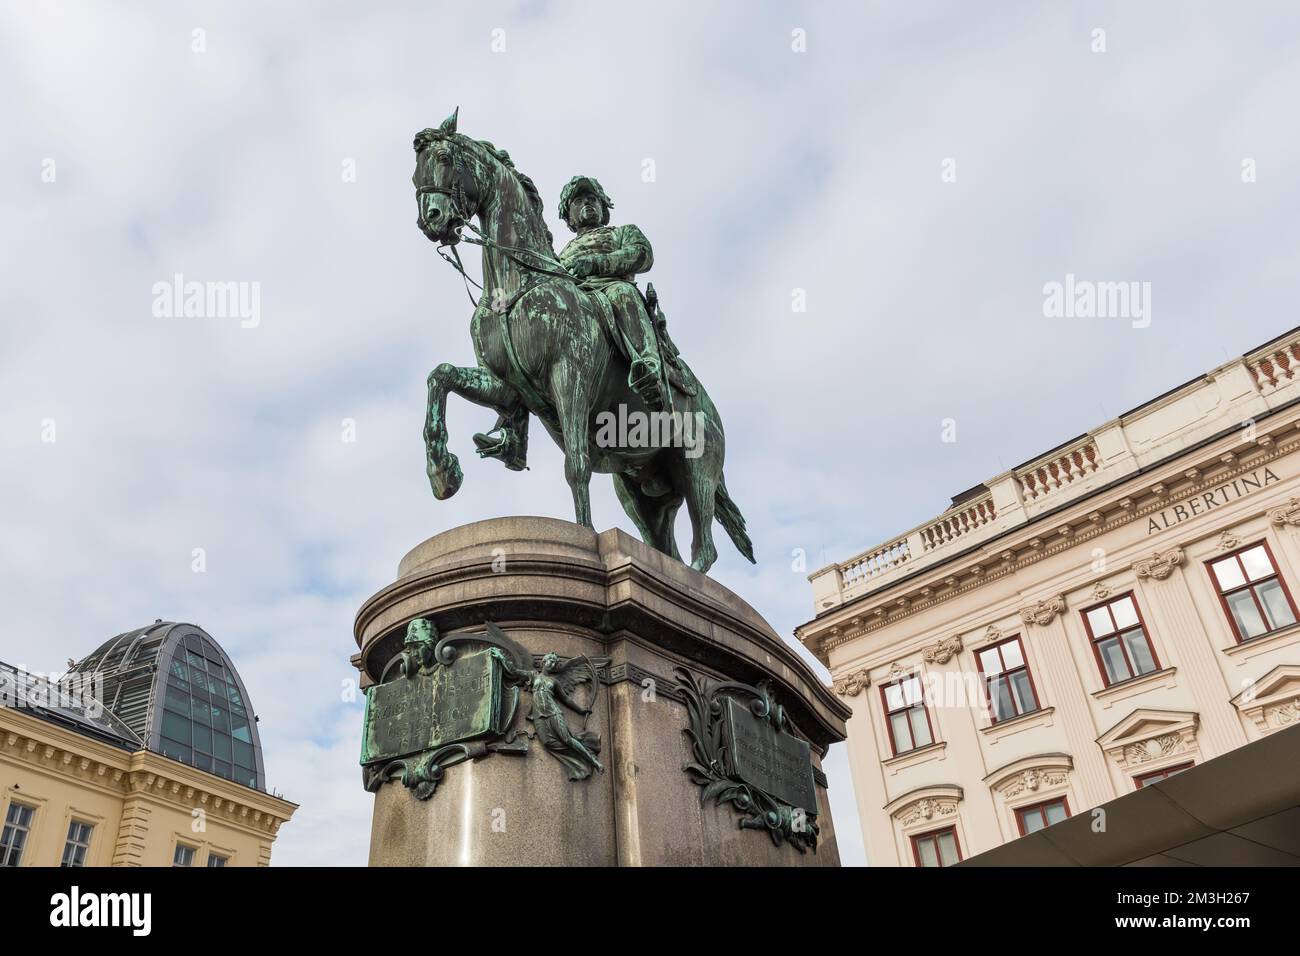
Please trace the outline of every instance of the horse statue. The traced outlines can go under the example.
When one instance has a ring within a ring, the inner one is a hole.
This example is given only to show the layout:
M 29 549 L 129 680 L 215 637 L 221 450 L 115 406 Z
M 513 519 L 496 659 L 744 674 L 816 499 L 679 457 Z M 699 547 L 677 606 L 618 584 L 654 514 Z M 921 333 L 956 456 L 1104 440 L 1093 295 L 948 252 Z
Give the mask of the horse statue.
M 426 129 L 415 137 L 418 226 L 469 283 L 455 246 L 462 240 L 482 246 L 482 290 L 469 323 L 478 366 L 459 368 L 444 362 L 430 373 L 424 434 L 428 476 L 436 499 L 453 496 L 464 480 L 458 457 L 447 448 L 446 401 L 450 393 L 498 412 L 497 426 L 488 434 L 474 435 L 480 457 L 498 457 L 514 470 L 524 468 L 529 413 L 537 417 L 563 452 L 577 523 L 593 529 L 589 486 L 592 471 L 611 474 L 619 500 L 646 543 L 680 561 L 673 524 L 684 500 L 692 525 L 691 568 L 706 573 L 718 558 L 711 530 L 716 517 L 746 559 L 755 561 L 743 516 L 728 495 L 723 476 L 725 440 L 721 419 L 707 392 L 678 357 L 678 367 L 689 381 L 667 384 L 672 413 L 650 410 L 628 383 L 629 364 L 610 337 L 608 305 L 599 294 L 584 290 L 556 256 L 537 187 L 498 147 L 457 132 L 458 110 L 436 129 Z M 612 440 L 600 423 L 669 414 L 674 427 L 658 430 L 660 441 Z M 467 227 L 477 238 L 461 234 Z

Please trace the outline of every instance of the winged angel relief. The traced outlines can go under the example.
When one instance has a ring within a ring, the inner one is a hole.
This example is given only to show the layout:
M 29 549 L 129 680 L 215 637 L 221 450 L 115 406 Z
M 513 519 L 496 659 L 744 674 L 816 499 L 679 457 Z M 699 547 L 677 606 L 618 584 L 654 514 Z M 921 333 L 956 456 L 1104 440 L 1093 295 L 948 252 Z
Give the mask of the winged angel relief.
M 532 707 L 528 717 L 542 746 L 566 766 L 569 780 L 587 779 L 594 770 L 605 770 L 596 755 L 600 750 L 600 736 L 594 732 L 583 729 L 575 733 L 569 726 L 565 711 L 566 707 L 585 717 L 591 714 L 599 684 L 594 663 L 586 656 L 575 657 L 561 664 L 556 653 L 547 653 L 542 658 L 540 670 L 520 668 L 512 658 L 498 647 L 492 647 L 491 653 L 501 666 L 507 680 L 531 693 Z M 584 706 L 576 697 L 578 686 L 585 683 L 591 685 L 590 703 Z

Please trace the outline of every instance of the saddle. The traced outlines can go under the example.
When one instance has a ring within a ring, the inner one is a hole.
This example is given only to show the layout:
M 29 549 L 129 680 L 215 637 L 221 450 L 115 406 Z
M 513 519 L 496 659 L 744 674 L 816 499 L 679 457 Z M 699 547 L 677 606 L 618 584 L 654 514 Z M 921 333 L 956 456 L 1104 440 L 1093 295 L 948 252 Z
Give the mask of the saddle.
M 693 397 L 698 394 L 698 384 L 692 372 L 680 357 L 680 353 L 668 334 L 665 315 L 659 306 L 657 294 L 652 283 L 648 283 L 642 298 L 654 329 L 665 376 L 672 387 L 684 395 Z M 604 292 L 598 289 L 585 289 L 597 303 L 601 323 L 606 333 L 625 360 L 632 361 L 624 338 L 618 331 L 615 324 L 612 306 Z

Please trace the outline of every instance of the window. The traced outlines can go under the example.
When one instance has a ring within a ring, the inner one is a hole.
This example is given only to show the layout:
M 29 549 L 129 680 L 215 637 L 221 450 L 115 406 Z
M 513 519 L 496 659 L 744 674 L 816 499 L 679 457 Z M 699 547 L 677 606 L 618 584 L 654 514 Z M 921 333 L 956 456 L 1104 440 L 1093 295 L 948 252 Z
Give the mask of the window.
M 11 803 L 6 814 L 3 830 L 0 834 L 0 867 L 19 867 L 35 813 L 33 808 L 17 803 Z
M 977 654 L 978 665 L 983 678 L 987 697 L 993 721 L 997 722 L 1035 711 L 1039 708 L 1034 686 L 1023 653 L 1020 637 L 1014 637 L 987 648 L 981 649 Z
M 1190 762 L 1140 775 L 1134 778 L 1137 789 L 1159 782 L 1191 768 L 1194 764 Z
M 208 867 L 223 867 L 227 866 L 228 858 L 222 855 L 210 852 L 208 857 L 207 864 Z
M 93 829 L 93 825 L 73 820 L 70 824 L 60 867 L 84 867 Z
M 1064 820 L 1069 817 L 1068 805 L 1064 797 L 1032 806 L 1016 809 L 1016 816 L 1021 835 L 1027 835 Z
M 159 749 L 164 755 L 250 787 L 257 787 L 256 758 L 250 717 L 233 673 L 225 667 L 215 646 L 196 635 L 189 635 L 172 660 L 162 701 Z
M 934 743 L 928 714 L 924 705 L 920 681 L 916 675 L 911 675 L 891 684 L 884 685 L 881 689 L 892 748 L 895 756 Z
M 915 862 L 917 867 L 946 867 L 962 860 L 955 827 L 950 827 L 945 829 L 919 835 L 912 837 Z
M 177 843 L 174 853 L 173 866 L 178 867 L 192 867 L 196 850 L 192 847 Z
M 1208 562 L 1215 585 L 1238 642 L 1244 641 L 1273 632 L 1296 622 L 1297 614 L 1290 595 L 1279 575 L 1276 564 L 1266 543 L 1260 542 L 1222 558 Z
M 1107 686 L 1159 670 L 1159 665 L 1132 594 L 1129 593 L 1082 612 L 1086 629 L 1105 682 Z

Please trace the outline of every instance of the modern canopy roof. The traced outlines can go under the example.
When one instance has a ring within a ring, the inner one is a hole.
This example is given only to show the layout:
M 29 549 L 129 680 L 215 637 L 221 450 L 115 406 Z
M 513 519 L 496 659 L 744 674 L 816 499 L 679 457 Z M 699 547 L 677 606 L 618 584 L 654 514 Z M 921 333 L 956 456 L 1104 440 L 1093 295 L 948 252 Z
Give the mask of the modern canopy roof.
M 264 791 L 266 786 L 263 756 L 255 717 L 246 689 L 229 656 L 207 632 L 194 624 L 157 621 L 152 625 L 118 635 L 75 664 L 69 674 L 97 674 L 102 680 L 102 699 L 106 709 L 136 736 L 148 749 L 241 784 Z

